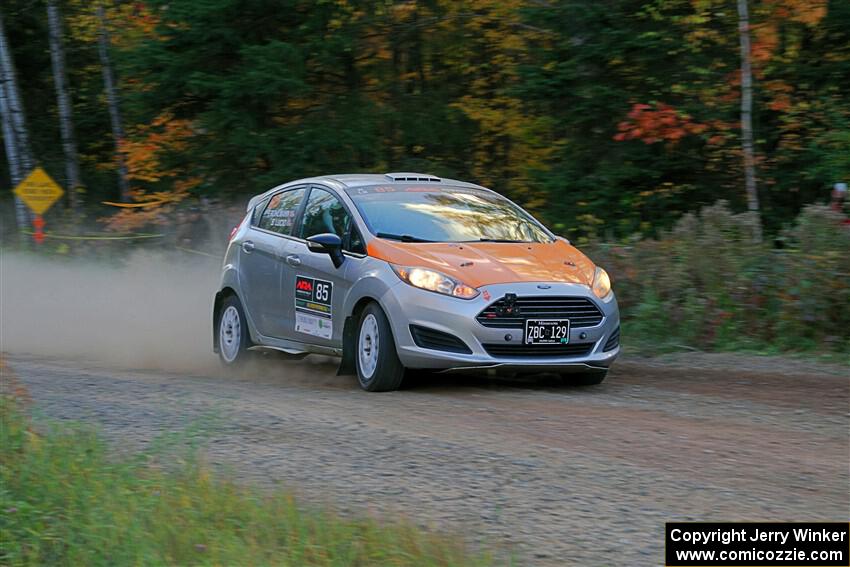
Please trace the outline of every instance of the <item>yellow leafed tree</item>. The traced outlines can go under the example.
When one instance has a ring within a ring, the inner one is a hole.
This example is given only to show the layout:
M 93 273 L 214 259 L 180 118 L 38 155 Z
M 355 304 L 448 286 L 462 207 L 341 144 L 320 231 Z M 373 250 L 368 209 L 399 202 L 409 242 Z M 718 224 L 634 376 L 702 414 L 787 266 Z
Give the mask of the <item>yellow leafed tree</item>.
M 448 0 L 442 3 L 447 16 L 441 25 L 467 38 L 452 55 L 450 63 L 458 68 L 467 83 L 467 94 L 453 104 L 478 125 L 478 131 L 472 143 L 474 148 L 473 176 L 481 183 L 501 190 L 531 209 L 538 209 L 545 203 L 542 194 L 531 189 L 531 174 L 536 170 L 542 170 L 557 147 L 552 143 L 548 120 L 527 112 L 522 101 L 511 91 L 518 81 L 519 66 L 528 53 L 526 39 L 547 32 L 527 28 L 522 24 L 519 10 L 524 3 L 519 0 L 467 0 L 459 2 Z

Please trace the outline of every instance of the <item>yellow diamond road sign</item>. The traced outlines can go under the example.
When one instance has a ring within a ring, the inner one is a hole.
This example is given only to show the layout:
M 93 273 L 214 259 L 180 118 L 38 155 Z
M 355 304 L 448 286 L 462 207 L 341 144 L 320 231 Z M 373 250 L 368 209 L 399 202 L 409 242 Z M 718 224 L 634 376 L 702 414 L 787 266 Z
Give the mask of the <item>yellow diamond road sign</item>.
M 53 205 L 64 193 L 63 189 L 55 183 L 43 169 L 39 167 L 34 170 L 14 189 L 14 193 L 37 215 L 41 215 Z

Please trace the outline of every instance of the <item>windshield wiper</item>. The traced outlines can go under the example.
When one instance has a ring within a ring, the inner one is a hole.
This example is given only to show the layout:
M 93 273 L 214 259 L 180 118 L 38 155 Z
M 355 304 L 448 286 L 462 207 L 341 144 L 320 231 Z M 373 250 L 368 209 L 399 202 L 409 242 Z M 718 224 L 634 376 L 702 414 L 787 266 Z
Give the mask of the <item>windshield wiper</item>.
M 510 239 L 504 239 L 488 238 L 480 238 L 476 241 L 469 241 L 472 242 L 480 242 L 501 243 L 528 243 L 533 241 L 520 240 Z
M 418 243 L 424 243 L 433 242 L 435 241 L 420 238 L 407 234 L 400 235 L 389 233 L 381 232 L 377 232 L 376 236 L 387 239 L 396 240 L 403 242 Z

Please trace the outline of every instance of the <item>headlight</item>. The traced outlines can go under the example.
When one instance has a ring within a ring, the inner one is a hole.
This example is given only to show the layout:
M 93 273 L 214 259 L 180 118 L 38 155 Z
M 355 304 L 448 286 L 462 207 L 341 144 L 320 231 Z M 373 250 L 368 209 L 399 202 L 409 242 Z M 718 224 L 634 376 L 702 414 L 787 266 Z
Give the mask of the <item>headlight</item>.
M 605 298 L 611 291 L 611 281 L 606 271 L 600 267 L 596 267 L 593 280 L 592 289 L 594 294 L 601 299 Z
M 471 299 L 477 297 L 480 292 L 476 289 L 442 273 L 424 268 L 395 266 L 392 267 L 396 274 L 405 282 L 415 287 L 442 294 L 465 299 Z

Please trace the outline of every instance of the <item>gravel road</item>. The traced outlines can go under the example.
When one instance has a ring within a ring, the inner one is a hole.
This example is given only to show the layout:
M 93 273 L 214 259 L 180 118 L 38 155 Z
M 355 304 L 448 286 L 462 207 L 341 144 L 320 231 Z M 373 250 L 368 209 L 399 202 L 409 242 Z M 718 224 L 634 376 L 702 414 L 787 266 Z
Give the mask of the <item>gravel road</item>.
M 373 395 L 358 390 L 352 377 L 337 377 L 329 361 L 264 361 L 240 378 L 226 377 L 213 372 L 173 373 L 120 369 L 78 361 L 11 355 L 7 359 L 34 399 L 37 411 L 51 418 L 95 422 L 119 448 L 141 449 L 159 434 L 180 429 L 213 413 L 204 447 L 206 458 L 246 482 L 290 487 L 307 503 L 390 517 L 402 515 L 433 529 L 466 533 L 471 541 L 513 550 L 524 565 L 662 565 L 664 521 L 682 520 L 847 520 L 850 515 L 850 385 L 845 368 L 776 360 L 699 356 L 670 361 L 622 360 L 602 386 L 578 389 L 547 380 L 508 382 L 474 378 L 429 377 L 400 392 Z

